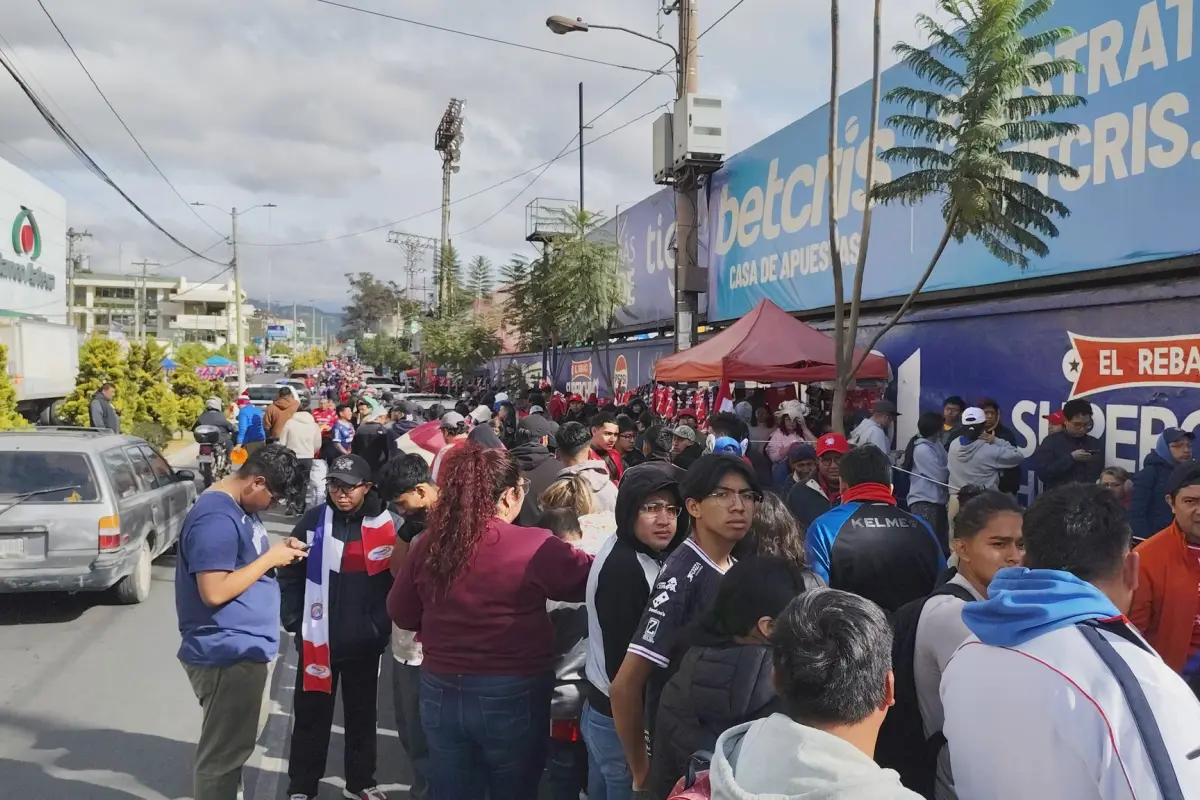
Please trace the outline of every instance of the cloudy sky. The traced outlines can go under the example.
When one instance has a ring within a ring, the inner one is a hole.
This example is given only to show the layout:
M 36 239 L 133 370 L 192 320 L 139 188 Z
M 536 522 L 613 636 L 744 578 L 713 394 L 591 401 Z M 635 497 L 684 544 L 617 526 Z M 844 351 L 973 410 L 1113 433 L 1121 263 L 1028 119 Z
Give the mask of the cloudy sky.
M 274 202 L 278 209 L 254 211 L 241 219 L 243 280 L 252 297 L 317 304 L 330 311 L 341 308 L 346 290 L 343 272 L 366 270 L 403 284 L 401 253 L 386 241 L 389 228 L 431 237 L 439 234 L 440 159 L 432 149 L 433 132 L 450 97 L 467 100 L 463 158 L 451 194 L 460 199 L 556 157 L 576 132 L 576 83 L 585 82 L 585 115 L 590 119 L 642 81 L 647 74 L 500 45 L 308 0 L 41 0 L 113 105 L 182 197 L 228 208 Z M 700 90 L 726 98 L 733 153 L 822 105 L 829 91 L 828 3 L 767 0 L 702 0 L 698 7 L 702 30 L 736 4 L 734 11 L 700 41 Z M 8 0 L 0 25 L 0 49 L 86 150 L 149 214 L 189 246 L 227 262 L 228 214 L 188 207 L 154 169 L 87 79 L 36 0 Z M 52 133 L 8 75 L 0 71 L 0 156 L 31 172 L 67 198 L 69 224 L 95 234 L 87 246 L 93 270 L 115 271 L 143 258 L 172 265 L 162 272 L 204 281 L 221 268 L 192 258 L 152 228 L 113 191 L 87 172 Z M 654 71 L 671 55 L 664 47 L 605 30 L 554 37 L 543 24 L 550 13 L 569 16 L 674 37 L 675 17 L 657 16 L 654 0 L 520 0 L 345 0 L 347 5 L 568 54 Z M 651 119 L 674 96 L 671 79 L 659 75 L 594 122 L 588 140 L 644 116 L 586 150 L 587 207 L 609 213 L 651 194 Z M 450 231 L 462 256 L 485 255 L 499 265 L 513 253 L 532 254 L 525 242 L 524 208 L 534 197 L 575 198 L 578 192 L 578 161 L 572 154 L 551 165 L 531 187 L 532 173 L 453 205 Z M 843 0 L 843 87 L 848 88 L 869 78 L 871 21 L 869 0 Z M 887 0 L 884 43 L 921 41 L 913 28 L 914 13 L 933 10 L 934 0 Z

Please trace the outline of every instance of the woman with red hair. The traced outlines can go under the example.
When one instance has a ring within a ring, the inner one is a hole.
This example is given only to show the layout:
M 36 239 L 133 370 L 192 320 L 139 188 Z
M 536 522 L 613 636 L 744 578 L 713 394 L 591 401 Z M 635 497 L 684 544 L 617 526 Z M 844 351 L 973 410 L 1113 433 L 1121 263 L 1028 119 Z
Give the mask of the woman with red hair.
M 424 649 L 420 691 L 421 720 L 429 744 L 431 796 L 444 800 L 525 800 L 535 797 L 548 746 L 556 637 L 546 609 L 547 600 L 583 602 L 592 557 L 542 529 L 514 526 L 529 487 L 513 454 L 467 442 L 447 454 L 442 465 L 438 502 L 429 513 L 426 530 L 414 543 L 388 598 L 388 611 L 398 628 L 418 632 Z

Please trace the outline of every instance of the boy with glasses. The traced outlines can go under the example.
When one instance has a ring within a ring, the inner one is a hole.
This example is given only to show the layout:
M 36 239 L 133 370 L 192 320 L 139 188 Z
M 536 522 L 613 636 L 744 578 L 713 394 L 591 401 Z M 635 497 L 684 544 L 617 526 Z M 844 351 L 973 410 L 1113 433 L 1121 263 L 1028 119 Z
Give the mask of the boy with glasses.
M 193 796 L 199 800 L 236 800 L 241 784 L 241 769 L 255 747 L 268 665 L 279 653 L 280 597 L 274 570 L 305 559 L 304 543 L 291 537 L 271 546 L 266 528 L 258 517 L 275 502 L 302 495 L 304 478 L 295 455 L 289 449 L 274 444 L 254 451 L 236 473 L 219 481 L 200 496 L 184 521 L 179 541 L 175 584 L 178 619 L 182 640 L 178 654 L 204 712 L 195 761 Z
M 645 789 L 650 765 L 645 745 L 646 700 L 651 710 L 648 729 L 654 730 L 654 713 L 661 690 L 672 673 L 672 660 L 681 653 L 682 635 L 689 624 L 712 603 L 722 577 L 733 564 L 732 549 L 748 532 L 762 494 L 756 474 L 744 460 L 736 456 L 712 453 L 697 460 L 679 488 L 693 529 L 690 537 L 669 557 L 657 579 L 639 625 L 611 689 L 613 717 L 629 766 L 635 795 Z M 644 691 L 648 682 L 652 685 L 647 699 Z
M 371 466 L 357 455 L 342 455 L 332 461 L 327 479 L 327 503 L 304 514 L 292 535 L 308 544 L 310 556 L 304 566 L 293 566 L 279 573 L 283 629 L 295 635 L 301 653 L 295 688 L 288 793 L 291 800 L 313 800 L 324 773 L 335 706 L 335 694 L 340 683 L 344 716 L 346 798 L 353 800 L 383 800 L 384 795 L 375 784 L 377 695 L 380 659 L 388 644 L 392 625 L 385 606 L 393 580 L 389 568 L 400 522 L 373 487 Z

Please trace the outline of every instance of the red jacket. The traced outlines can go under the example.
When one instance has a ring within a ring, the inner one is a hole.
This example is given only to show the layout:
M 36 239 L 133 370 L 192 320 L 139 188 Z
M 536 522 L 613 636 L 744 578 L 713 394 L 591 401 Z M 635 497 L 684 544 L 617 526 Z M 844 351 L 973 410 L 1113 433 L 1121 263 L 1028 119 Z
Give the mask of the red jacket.
M 1189 553 L 1184 534 L 1173 521 L 1171 526 L 1150 537 L 1134 549 L 1139 555 L 1139 583 L 1134 595 L 1129 617 L 1168 665 L 1178 672 L 1183 670 L 1191 650 L 1194 625 L 1200 609 L 1200 562 Z
M 624 468 L 622 459 L 619 452 L 615 450 L 603 451 L 593 445 L 592 450 L 593 460 L 599 461 L 605 464 L 605 466 L 614 484 L 619 484 L 620 480 L 623 475 Z
M 546 601 L 583 602 L 592 557 L 543 529 L 521 527 L 493 519 L 474 556 L 445 592 L 434 586 L 425 569 L 430 542 L 439 535 L 431 526 L 415 542 L 387 600 L 388 613 L 399 628 L 419 632 L 424 651 L 423 667 L 435 673 L 485 675 L 537 675 L 552 668 L 556 644 L 555 630 L 547 613 Z

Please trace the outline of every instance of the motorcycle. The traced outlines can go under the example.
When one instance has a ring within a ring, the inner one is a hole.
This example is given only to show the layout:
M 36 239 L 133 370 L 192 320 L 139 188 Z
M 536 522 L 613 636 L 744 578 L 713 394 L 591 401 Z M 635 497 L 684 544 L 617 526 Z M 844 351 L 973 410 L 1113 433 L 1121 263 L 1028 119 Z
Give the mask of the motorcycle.
M 216 426 L 200 425 L 194 429 L 193 434 L 195 441 L 200 445 L 198 460 L 199 469 L 204 481 L 205 489 L 209 488 L 214 482 L 223 478 L 229 474 L 231 467 L 227 448 L 221 439 L 222 430 Z

